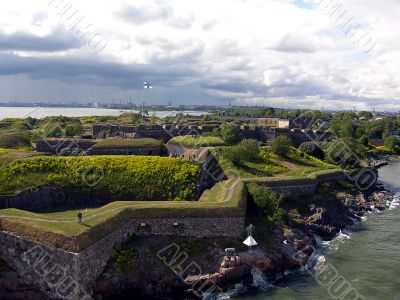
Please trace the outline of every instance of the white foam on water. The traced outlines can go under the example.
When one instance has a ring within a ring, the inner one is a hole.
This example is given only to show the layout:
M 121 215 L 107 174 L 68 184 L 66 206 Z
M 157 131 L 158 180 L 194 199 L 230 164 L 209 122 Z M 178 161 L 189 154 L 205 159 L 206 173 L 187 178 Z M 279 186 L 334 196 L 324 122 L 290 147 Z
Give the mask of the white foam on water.
M 315 266 L 315 270 L 317 270 L 317 271 L 322 269 L 326 261 L 326 257 L 324 255 L 320 255 L 317 260 L 317 262 Z
M 393 200 L 391 202 L 389 206 L 389 210 L 391 210 L 396 209 L 400 207 L 400 193 L 398 193 L 393 196 Z
M 322 248 L 323 250 L 327 248 L 328 248 L 331 243 L 331 241 L 325 241 L 318 235 L 314 235 L 314 238 L 316 242 L 318 247 Z
M 360 222 L 360 220 L 355 218 L 349 217 L 348 217 L 353 223 L 353 225 L 358 225 Z
M 339 249 L 340 244 L 344 243 L 351 238 L 352 233 L 347 230 L 342 231 L 341 229 L 340 232 L 335 236 L 337 237 L 333 238 L 327 246 L 326 248 L 330 251 L 335 251 Z
M 351 237 L 352 233 L 348 231 L 345 230 L 345 231 L 340 230 L 340 231 L 337 236 L 336 239 L 342 240 L 351 239 Z
M 236 285 L 235 283 L 235 288 L 222 293 L 203 293 L 203 297 L 201 298 L 204 300 L 227 300 L 232 298 L 246 293 L 247 292 L 247 288 L 241 283 L 237 283 Z
M 254 287 L 261 291 L 265 292 L 266 291 L 272 288 L 272 284 L 268 283 L 263 272 L 258 268 L 252 268 L 251 270 L 251 274 L 253 278 L 252 287 Z

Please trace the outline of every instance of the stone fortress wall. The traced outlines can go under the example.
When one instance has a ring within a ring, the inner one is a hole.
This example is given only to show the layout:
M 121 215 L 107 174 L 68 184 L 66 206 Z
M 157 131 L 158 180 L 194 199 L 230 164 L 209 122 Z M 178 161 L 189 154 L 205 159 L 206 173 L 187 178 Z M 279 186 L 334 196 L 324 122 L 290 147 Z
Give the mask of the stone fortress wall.
M 245 222 L 245 216 L 236 217 L 206 218 L 192 218 L 188 217 L 164 219 L 134 219 L 85 250 L 79 253 L 73 253 L 58 249 L 19 237 L 9 232 L 0 231 L 0 257 L 10 265 L 25 282 L 36 286 L 51 297 L 60 298 L 68 285 L 76 286 L 77 299 L 85 299 L 85 294 L 90 295 L 90 290 L 96 279 L 103 271 L 114 248 L 134 234 L 143 235 L 183 236 L 200 237 L 221 237 L 242 238 L 244 234 Z M 60 278 L 57 282 L 53 282 L 55 278 Z

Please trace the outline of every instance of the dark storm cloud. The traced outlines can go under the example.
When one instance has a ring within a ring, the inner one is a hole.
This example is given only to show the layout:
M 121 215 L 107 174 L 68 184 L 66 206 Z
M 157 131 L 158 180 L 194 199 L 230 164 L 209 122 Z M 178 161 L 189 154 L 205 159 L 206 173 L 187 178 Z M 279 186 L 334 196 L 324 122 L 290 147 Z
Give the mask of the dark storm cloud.
M 64 30 L 60 29 L 54 31 L 49 35 L 43 37 L 37 36 L 27 32 L 17 32 L 10 35 L 0 32 L 0 50 L 24 51 L 43 52 L 51 52 L 60 51 L 78 48 L 82 47 L 82 42 L 76 37 Z
M 203 82 L 199 85 L 206 89 L 210 89 L 228 92 L 237 93 L 246 93 L 250 88 L 248 84 L 241 82 L 216 82 L 210 81 L 212 82 Z
M 0 75 L 12 75 L 23 74 L 35 79 L 53 79 L 71 83 L 81 83 L 83 82 L 97 85 L 116 86 L 123 88 L 138 88 L 142 86 L 143 81 L 150 80 L 160 86 L 168 85 L 171 82 L 177 82 L 185 80 L 189 78 L 198 76 L 193 69 L 188 66 L 160 64 L 155 65 L 151 64 L 122 64 L 107 62 L 97 61 L 86 58 L 50 58 L 28 57 L 22 57 L 14 55 L 4 54 L 0 56 L 2 63 L 0 66 Z

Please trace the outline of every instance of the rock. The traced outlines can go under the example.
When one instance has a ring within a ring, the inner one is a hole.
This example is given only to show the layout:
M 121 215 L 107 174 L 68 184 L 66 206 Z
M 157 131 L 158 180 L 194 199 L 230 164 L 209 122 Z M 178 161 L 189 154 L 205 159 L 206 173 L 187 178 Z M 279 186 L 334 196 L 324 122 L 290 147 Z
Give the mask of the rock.
M 3 281 L 3 285 L 6 291 L 13 292 L 17 291 L 19 290 L 20 282 L 18 279 L 19 278 L 8 278 Z

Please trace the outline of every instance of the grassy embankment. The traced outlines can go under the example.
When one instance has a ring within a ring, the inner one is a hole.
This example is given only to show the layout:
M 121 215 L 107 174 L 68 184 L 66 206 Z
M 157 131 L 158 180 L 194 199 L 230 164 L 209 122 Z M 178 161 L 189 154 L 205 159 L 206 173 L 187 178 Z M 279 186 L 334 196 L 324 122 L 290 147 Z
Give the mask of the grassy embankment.
M 217 184 L 211 189 L 205 191 L 199 201 L 117 201 L 102 207 L 83 209 L 84 225 L 79 225 L 76 221 L 77 209 L 38 213 L 28 212 L 15 209 L 0 210 L 0 229 L 15 232 L 23 236 L 72 251 L 81 251 L 134 218 L 153 218 L 190 216 L 191 217 L 202 217 L 243 216 L 245 212 L 245 183 L 251 181 L 277 181 L 298 179 L 299 174 L 303 176 L 319 170 L 330 168 L 327 172 L 337 172 L 332 166 L 310 157 L 298 154 L 297 150 L 292 150 L 288 157 L 284 159 L 274 156 L 263 148 L 262 159 L 259 163 L 245 162 L 239 166 L 234 166 L 221 158 L 220 162 L 221 166 L 231 179 Z M 38 178 L 37 186 L 52 179 L 54 183 L 64 182 L 61 186 L 67 186 L 76 181 L 69 179 L 71 174 L 52 174 L 43 175 L 35 169 L 29 175 L 23 167 L 28 160 L 39 162 L 47 159 L 41 158 L 17 160 L 8 164 L 8 170 L 16 169 L 21 171 L 19 180 L 15 181 L 8 177 L 12 183 L 5 186 L 15 186 L 16 182 L 22 186 L 26 186 L 33 174 L 41 174 Z M 121 165 L 111 171 L 107 168 L 107 174 L 112 174 L 113 181 L 106 181 L 122 188 L 131 181 L 130 176 L 117 175 L 126 166 Z M 170 183 L 154 181 L 164 170 L 155 170 L 151 167 L 146 170 L 152 174 L 147 180 L 151 181 L 148 185 L 149 189 L 155 185 L 160 187 L 159 193 L 163 193 Z M 67 162 L 71 161 L 94 158 L 54 158 L 66 164 L 63 168 L 64 173 L 68 168 Z M 102 161 L 112 161 L 115 157 L 96 157 Z M 183 164 L 183 160 L 169 159 L 171 161 Z M 151 159 L 146 157 L 138 157 L 140 161 Z M 210 149 L 215 154 L 221 149 Z M 186 179 L 187 175 L 184 171 L 181 175 Z M 145 198 L 151 200 L 162 198 Z M 139 185 L 139 189 L 143 189 L 143 185 Z M 119 176 L 114 180 L 114 174 Z M 139 196 L 136 200 L 143 200 Z M 15 175 L 9 172 L 8 176 Z M 119 157 L 123 160 L 127 157 Z M 305 180 L 311 180 L 308 176 Z
M 155 147 L 161 147 L 163 143 L 160 141 L 155 139 L 149 138 L 143 138 L 139 139 L 108 139 L 98 140 L 98 142 L 92 147 L 97 149 L 122 148 L 139 148 L 146 147 L 150 148 Z
M 8 209 L 0 210 L 0 229 L 12 232 L 41 242 L 72 251 L 79 251 L 88 247 L 98 240 L 135 218 L 161 218 L 166 217 L 239 216 L 244 214 L 242 195 L 244 191 L 242 185 L 238 184 L 233 187 L 235 191 L 229 199 L 202 201 L 159 201 L 163 200 L 192 200 L 197 186 L 199 171 L 199 167 L 192 163 L 179 159 L 152 157 L 119 157 L 107 156 L 85 157 L 40 157 L 21 159 L 12 157 L 18 152 L 2 149 L 2 155 L 7 155 L 7 162 L 3 161 L 0 177 L 3 183 L 0 188 L 3 193 L 29 188 L 35 188 L 46 185 L 52 185 L 60 188 L 75 189 L 84 189 L 85 185 L 79 177 L 77 170 L 84 170 L 93 165 L 97 167 L 104 167 L 105 172 L 104 177 L 93 189 L 111 191 L 115 194 L 121 193 L 121 199 L 128 199 L 132 201 L 117 201 L 102 207 L 82 209 L 84 217 L 84 226 L 76 222 L 77 209 L 43 212 L 29 212 L 16 209 Z M 124 198 L 123 194 L 128 191 L 132 194 L 130 198 Z
M 168 143 L 170 144 L 177 145 L 185 147 L 193 148 L 208 147 L 223 146 L 226 144 L 225 143 L 221 138 L 217 137 L 205 136 L 201 136 L 193 138 L 192 136 L 179 136 L 172 138 Z

